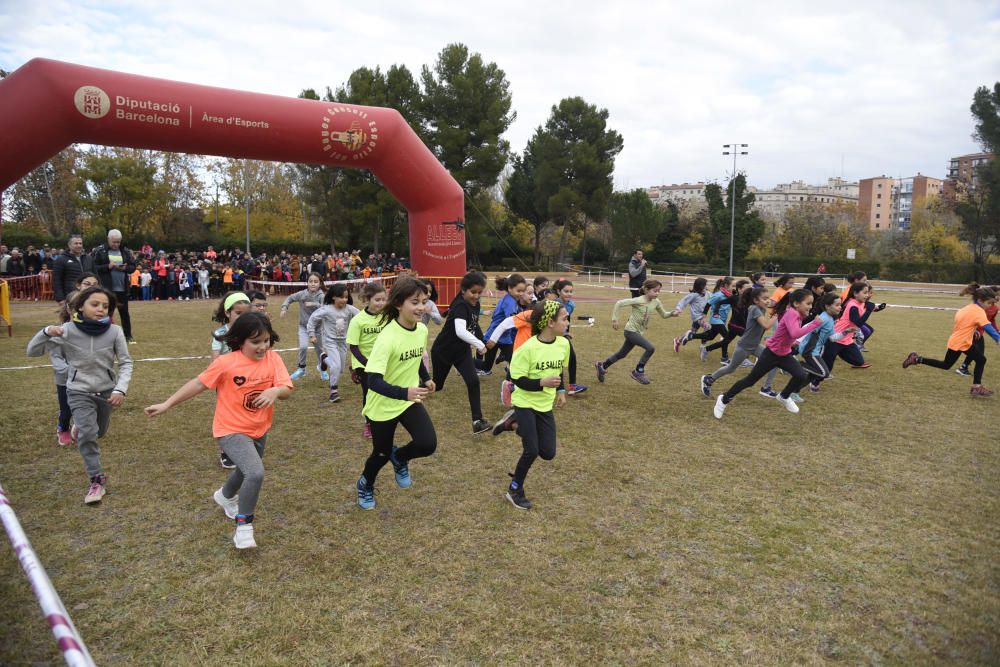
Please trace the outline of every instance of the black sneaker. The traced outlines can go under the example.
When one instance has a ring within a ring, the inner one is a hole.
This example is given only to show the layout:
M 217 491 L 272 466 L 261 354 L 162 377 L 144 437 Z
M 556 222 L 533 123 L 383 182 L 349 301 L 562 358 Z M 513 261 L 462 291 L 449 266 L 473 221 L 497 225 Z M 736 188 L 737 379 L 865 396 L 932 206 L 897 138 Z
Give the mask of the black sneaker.
M 473 422 L 472 428 L 474 434 L 478 434 L 483 433 L 489 431 L 493 429 L 493 425 L 488 421 L 484 419 L 480 419 Z
M 236 467 L 235 463 L 232 461 L 224 451 L 220 451 L 219 463 L 222 468 L 227 469 L 235 469 Z
M 532 508 L 532 504 L 525 496 L 523 487 L 516 489 L 508 488 L 508 489 L 504 497 L 513 504 L 518 509 L 528 510 Z
M 700 381 L 700 385 L 701 391 L 706 398 L 711 396 L 712 375 L 702 375 Z
M 596 360 L 595 365 L 598 380 L 602 383 L 605 382 L 606 370 L 602 362 Z
M 495 424 L 492 429 L 493 435 L 497 436 L 506 431 L 513 430 L 516 426 L 516 421 L 514 417 L 515 413 L 514 409 L 509 409 Z
M 968 369 L 968 367 L 963 364 L 956 369 L 956 373 L 962 376 L 967 376 L 965 377 L 972 376 Z
M 339 392 L 338 388 L 331 388 L 329 395 L 329 402 L 334 403 L 339 402 L 341 398 Z

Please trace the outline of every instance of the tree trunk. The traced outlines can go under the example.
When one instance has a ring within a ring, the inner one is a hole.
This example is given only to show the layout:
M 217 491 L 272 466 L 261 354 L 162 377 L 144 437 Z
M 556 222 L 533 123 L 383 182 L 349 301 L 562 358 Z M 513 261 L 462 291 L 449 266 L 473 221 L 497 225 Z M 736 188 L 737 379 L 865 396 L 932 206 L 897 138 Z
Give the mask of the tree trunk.
M 567 245 L 569 221 L 568 219 L 563 222 L 563 228 L 560 237 L 557 265 L 561 265 L 564 264 L 566 244 Z
M 582 242 L 582 249 L 581 262 L 585 267 L 586 263 L 587 239 L 587 230 L 589 225 L 589 221 L 585 219 L 584 224 Z
M 541 225 L 534 225 L 534 263 L 535 267 L 540 265 L 540 235 Z

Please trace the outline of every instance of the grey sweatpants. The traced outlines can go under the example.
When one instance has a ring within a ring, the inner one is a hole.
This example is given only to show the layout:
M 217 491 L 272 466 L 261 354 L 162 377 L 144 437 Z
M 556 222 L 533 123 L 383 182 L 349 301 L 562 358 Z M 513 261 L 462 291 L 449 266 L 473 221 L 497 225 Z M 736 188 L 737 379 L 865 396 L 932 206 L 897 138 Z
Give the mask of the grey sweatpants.
M 298 327 L 298 357 L 297 362 L 298 368 L 305 368 L 307 364 L 307 353 L 310 345 L 308 332 L 305 325 L 301 324 Z M 322 345 L 323 341 L 321 335 L 317 335 L 317 342 L 314 346 L 318 361 L 322 354 Z
M 105 435 L 109 427 L 112 408 L 108 401 L 112 392 L 108 390 L 97 394 L 67 390 L 67 397 L 75 425 L 78 429 L 77 444 L 85 465 L 88 477 L 92 478 L 103 472 L 100 459 L 100 451 L 97 440 Z
M 330 389 L 338 387 L 339 383 L 339 379 L 343 370 L 347 365 L 348 351 L 346 339 L 323 339 L 323 350 L 327 356 L 326 361 L 330 378 L 329 383 Z
M 240 515 L 248 516 L 253 515 L 264 476 L 264 470 L 262 459 L 268 433 L 266 433 L 259 438 L 253 439 L 243 434 L 233 434 L 217 438 L 218 444 L 236 466 L 222 487 L 222 493 L 225 498 L 230 499 L 239 494 L 238 511 Z
M 733 372 L 739 368 L 743 361 L 751 355 L 739 346 L 736 346 L 731 355 L 729 364 L 723 366 L 711 375 L 712 381 L 713 382 L 724 376 Z M 768 373 L 763 386 L 772 387 L 775 376 L 778 370 L 777 366 Z M 756 350 L 753 354 L 759 359 L 766 347 L 762 344 L 758 344 Z

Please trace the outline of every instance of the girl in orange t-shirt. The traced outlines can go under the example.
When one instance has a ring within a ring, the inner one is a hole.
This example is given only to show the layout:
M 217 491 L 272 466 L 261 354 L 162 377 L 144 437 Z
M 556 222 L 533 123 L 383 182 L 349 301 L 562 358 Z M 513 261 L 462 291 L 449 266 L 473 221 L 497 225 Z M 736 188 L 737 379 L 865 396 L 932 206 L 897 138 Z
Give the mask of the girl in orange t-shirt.
M 996 320 L 996 316 L 1000 309 L 995 302 L 993 305 L 986 307 L 986 314 L 989 321 L 995 328 L 997 327 Z M 965 359 L 956 371 L 957 374 L 965 376 L 972 376 L 968 368 L 972 360 L 968 353 Z M 974 336 L 973 348 L 977 348 L 984 353 L 984 338 L 980 335 Z M 989 287 L 1000 299 L 1000 286 L 994 285 Z M 979 333 L 983 331 L 980 328 Z
M 209 389 L 215 389 L 217 396 L 212 435 L 237 466 L 213 498 L 236 523 L 234 542 L 237 549 L 256 547 L 253 525 L 254 511 L 264 475 L 262 460 L 267 436 L 272 424 L 274 403 L 290 396 L 293 384 L 281 358 L 272 348 L 280 340 L 265 314 L 250 311 L 240 316 L 225 335 L 227 344 L 234 352 L 217 357 L 204 372 L 184 385 L 164 402 L 146 407 L 144 411 L 151 418 Z
M 981 338 L 984 333 L 990 335 L 996 343 L 1000 343 L 1000 333 L 988 318 L 987 309 L 996 305 L 997 294 L 990 288 L 972 283 L 959 294 L 972 296 L 973 303 L 959 310 L 956 314 L 952 333 L 947 342 L 947 350 L 943 360 L 928 359 L 912 351 L 903 362 L 903 369 L 918 364 L 922 364 L 947 370 L 951 368 L 963 352 L 968 352 L 967 358 L 974 363 L 972 387 L 970 391 L 971 396 L 992 396 L 994 392 L 981 384 L 986 358 L 981 346 L 976 345 L 975 340 L 977 336 Z

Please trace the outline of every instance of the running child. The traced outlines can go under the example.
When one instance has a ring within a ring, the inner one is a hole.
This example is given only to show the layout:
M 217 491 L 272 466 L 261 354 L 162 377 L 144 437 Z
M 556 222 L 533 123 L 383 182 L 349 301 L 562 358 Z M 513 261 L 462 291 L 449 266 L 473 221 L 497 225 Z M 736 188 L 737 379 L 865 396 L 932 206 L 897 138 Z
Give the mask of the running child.
M 687 337 L 698 332 L 707 321 L 705 317 L 705 309 L 708 298 L 706 289 L 707 279 L 700 277 L 695 279 L 692 287 L 688 294 L 683 297 L 674 308 L 674 313 L 678 315 L 686 307 L 690 309 L 691 323 L 690 330 L 681 336 L 675 337 L 673 343 L 675 353 L 679 352 L 681 345 L 686 341 Z
M 315 310 L 323 305 L 324 295 L 322 291 L 323 281 L 322 276 L 316 272 L 311 272 L 308 277 L 306 289 L 291 294 L 284 301 L 280 309 L 280 317 L 284 318 L 291 304 L 299 303 L 298 340 L 298 351 L 297 368 L 291 375 L 292 381 L 300 379 L 306 374 L 306 368 L 307 354 L 309 346 L 309 336 L 307 330 L 308 320 Z M 321 368 L 317 365 L 322 381 L 328 381 L 329 377 Z M 315 347 L 317 359 L 321 358 L 322 350 L 317 344 Z
M 495 278 L 496 289 L 506 291 L 491 314 L 491 322 L 483 337 L 488 339 L 495 328 L 505 319 L 524 309 L 523 301 L 526 288 L 526 280 L 522 275 L 514 273 L 506 277 Z M 489 350 L 478 366 L 483 375 L 491 374 L 493 365 L 501 361 L 509 361 L 512 353 L 513 333 L 509 332 L 500 338 L 499 346 Z
M 68 401 L 66 386 L 69 374 L 69 368 L 64 357 L 60 346 L 52 346 L 49 352 L 50 359 L 54 373 L 59 413 L 57 420 L 57 443 L 61 446 L 67 446 L 76 442 L 75 432 L 70 425 L 72 413 Z M 60 325 L 64 325 L 72 319 L 72 313 L 69 306 L 78 291 L 99 284 L 99 280 L 95 273 L 86 272 L 80 275 L 75 284 L 75 290 L 66 296 L 66 300 L 60 308 L 58 313 Z
M 619 313 L 622 308 L 629 307 L 629 314 L 624 330 L 624 341 L 620 349 L 603 361 L 595 362 L 598 381 L 604 383 L 608 367 L 627 356 L 635 346 L 643 347 L 644 352 L 630 376 L 640 384 L 647 385 L 651 382 L 645 371 L 646 364 L 655 352 L 655 346 L 643 336 L 648 327 L 653 311 L 665 319 L 679 315 L 676 311 L 668 312 L 664 309 L 658 297 L 663 284 L 654 279 L 648 279 L 642 284 L 640 297 L 623 299 L 616 302 L 612 312 L 612 328 L 617 331 L 619 327 Z
M 996 303 L 986 307 L 986 313 L 990 322 L 996 329 L 996 316 L 1000 308 Z M 968 366 L 972 360 L 968 353 L 965 359 L 956 370 L 957 374 L 965 376 L 971 376 Z M 976 348 L 985 355 L 985 346 L 983 336 L 974 337 L 973 347 Z M 988 288 L 1000 297 L 1000 286 L 993 285 Z
M 337 403 L 340 399 L 339 386 L 340 376 L 347 363 L 347 333 L 350 322 L 360 311 L 352 305 L 348 305 L 349 291 L 348 286 L 343 283 L 335 283 L 328 289 L 324 298 L 324 305 L 313 312 L 307 323 L 307 331 L 309 342 L 322 350 L 320 357 L 320 371 L 327 374 L 330 388 L 328 401 Z
M 211 351 L 213 360 L 231 351 L 226 341 L 228 331 L 232 324 L 243 314 L 251 310 L 250 297 L 243 292 L 231 291 L 223 295 L 213 315 L 213 320 L 222 325 L 213 331 L 211 345 Z M 230 470 L 236 466 L 220 446 L 219 453 L 219 463 L 222 468 Z
M 748 287 L 740 295 L 740 306 L 747 311 L 745 329 L 737 344 L 730 362 L 710 375 L 702 375 L 700 379 L 700 389 L 707 398 L 711 396 L 711 388 L 716 381 L 742 367 L 751 355 L 759 359 L 764 353 L 765 347 L 761 341 L 763 336 L 776 322 L 776 318 L 769 311 L 769 289 L 762 287 Z M 776 398 L 778 394 L 771 389 L 777 370 L 776 366 L 768 374 L 760 392 L 762 396 Z
M 382 283 L 371 282 L 365 284 L 361 291 L 362 298 L 367 305 L 351 320 L 348 329 L 346 342 L 351 354 L 351 374 L 353 383 L 360 385 L 362 390 L 362 407 L 366 404 L 368 389 L 367 375 L 365 368 L 378 334 L 382 331 L 381 312 L 387 300 L 387 293 Z M 364 421 L 364 438 L 371 438 L 370 424 L 367 417 L 363 417 Z
M 794 282 L 795 276 L 791 274 L 783 274 L 773 282 L 775 288 L 771 294 L 772 308 L 772 312 L 774 312 L 774 306 L 782 300 L 784 296 L 794 289 Z
M 699 355 L 702 362 L 706 361 L 710 351 L 721 348 L 723 363 L 728 363 L 728 354 L 729 334 L 726 323 L 732 308 L 730 298 L 732 294 L 730 287 L 733 279 L 727 276 L 718 279 L 711 295 L 708 299 L 705 308 L 705 314 L 709 319 L 709 328 L 701 333 L 688 332 L 681 341 L 681 345 L 685 345 L 689 341 L 695 339 L 702 341 L 700 346 Z M 721 341 L 708 345 L 710 341 L 714 340 L 717 336 L 721 336 Z
M 376 476 L 387 462 L 392 463 L 399 488 L 409 488 L 413 482 L 408 469 L 411 460 L 432 455 L 437 447 L 436 431 L 422 401 L 435 391 L 435 386 L 422 362 L 427 340 L 427 328 L 420 321 L 427 298 L 426 289 L 420 281 L 403 275 L 393 285 L 379 320 L 383 325 L 365 365 L 370 393 L 362 414 L 369 419 L 372 436 L 372 451 L 356 484 L 359 507 L 366 510 L 374 509 L 376 504 L 374 496 Z M 397 424 L 401 424 L 409 433 L 412 441 L 399 449 L 393 443 Z
M 572 396 L 587 392 L 588 386 L 577 383 L 577 360 L 572 341 L 573 336 L 570 332 L 571 325 L 567 325 L 565 336 L 570 341 L 570 356 L 568 368 L 568 376 L 567 395 Z M 572 298 L 574 291 L 573 282 L 567 279 L 559 279 L 553 284 L 552 289 L 555 293 L 557 298 L 566 309 L 569 322 L 576 307 Z
M 432 322 L 437 325 L 442 325 L 446 318 L 441 314 L 437 304 L 439 296 L 433 281 L 426 279 L 421 279 L 428 291 L 428 299 L 424 314 L 421 319 L 422 323 L 426 326 Z
M 288 399 L 294 386 L 281 358 L 272 348 L 279 340 L 267 316 L 254 311 L 240 316 L 225 334 L 226 343 L 234 352 L 217 357 L 204 372 L 185 384 L 164 402 L 146 407 L 144 413 L 153 418 L 209 389 L 216 389 L 216 404 L 212 429 L 219 446 L 235 463 L 235 468 L 221 488 L 214 493 L 213 500 L 223 508 L 227 517 L 235 521 L 234 546 L 239 549 L 256 547 L 253 524 L 255 509 L 264 476 L 262 460 L 276 401 Z
M 547 277 L 539 275 L 534 278 L 532 284 L 532 295 L 531 300 L 532 304 L 544 298 L 544 293 L 549 287 L 549 281 Z
M 751 372 L 718 398 L 713 411 L 716 418 L 721 419 L 728 405 L 743 390 L 754 385 L 758 380 L 774 368 L 781 368 L 792 376 L 787 385 L 777 398 L 789 412 L 798 413 L 800 409 L 790 395 L 797 392 L 808 380 L 808 373 L 793 356 L 792 347 L 797 339 L 821 326 L 821 320 L 816 320 L 802 327 L 801 321 L 809 312 L 812 306 L 813 296 L 811 290 L 799 289 L 785 295 L 774 307 L 778 322 L 775 334 L 766 341 L 763 351 Z
M 460 291 L 450 305 L 446 322 L 434 342 L 431 351 L 434 384 L 437 392 L 444 389 L 448 375 L 453 367 L 459 372 L 466 386 L 472 421 L 472 430 L 474 434 L 484 433 L 492 428 L 492 424 L 483 418 L 481 405 L 480 384 L 470 346 L 480 353 L 486 350 L 485 344 L 476 336 L 476 310 L 482 291 L 486 286 L 486 276 L 478 271 L 471 271 L 463 277 L 460 284 Z
M 836 332 L 842 332 L 851 327 L 856 331 L 863 332 L 866 326 L 871 334 L 875 331 L 867 323 L 871 313 L 883 310 L 887 306 L 883 303 L 877 306 L 870 303 L 871 287 L 868 283 L 857 281 L 848 289 L 849 297 L 843 304 L 843 311 L 835 326 Z M 832 370 L 833 362 L 838 355 L 856 369 L 867 369 L 872 365 L 866 362 L 862 353 L 863 345 L 856 345 L 854 336 L 838 339 L 835 345 L 829 347 L 836 348 L 823 357 Z
M 556 454 L 557 438 L 553 406 L 562 408 L 566 400 L 562 372 L 569 363 L 571 346 L 565 334 L 569 326 L 569 313 L 559 301 L 541 301 L 533 307 L 532 318 L 535 334 L 516 351 L 510 365 L 511 376 L 518 389 L 512 397 L 514 414 L 509 426 L 521 436 L 523 451 L 518 461 L 505 497 L 518 509 L 530 509 L 533 505 L 525 496 L 524 485 L 529 469 L 539 456 L 544 460 L 552 460 Z
M 1000 343 L 1000 333 L 987 317 L 987 309 L 997 303 L 997 294 L 988 288 L 972 284 L 961 292 L 961 295 L 972 295 L 973 302 L 959 310 L 955 315 L 952 333 L 947 342 L 947 349 L 943 360 L 926 358 L 912 351 L 903 362 L 904 369 L 917 364 L 922 364 L 946 370 L 950 369 L 965 351 L 972 356 L 973 370 L 973 384 L 969 394 L 973 397 L 989 397 L 995 393 L 981 384 L 986 360 L 985 354 L 973 345 L 975 337 L 984 333 L 990 336 L 995 342 Z
M 851 337 L 857 330 L 856 325 L 851 325 L 838 332 L 835 327 L 842 310 L 841 298 L 834 291 L 830 291 L 815 299 L 821 304 L 822 312 L 815 318 L 821 321 L 820 327 L 809 334 L 801 341 L 801 353 L 804 368 L 815 377 L 810 381 L 810 390 L 815 393 L 819 391 L 821 381 L 830 376 L 830 369 L 823 356 L 824 351 L 828 342 L 836 342 L 846 337 Z
M 98 440 L 108 432 L 112 410 L 123 405 L 131 377 L 133 366 L 123 329 L 112 323 L 109 315 L 115 307 L 115 296 L 103 287 L 96 285 L 79 290 L 69 305 L 71 320 L 61 326 L 47 326 L 37 333 L 27 345 L 28 356 L 39 356 L 58 347 L 68 367 L 67 399 L 72 415 L 77 444 L 90 482 L 84 501 L 88 504 L 100 502 L 107 492 L 107 476 L 101 464 Z M 117 360 L 117 376 L 114 367 Z
M 246 293 L 251 302 L 251 308 L 252 312 L 256 312 L 264 314 L 270 319 L 270 314 L 267 309 L 267 296 L 265 292 L 257 290 L 251 290 Z

